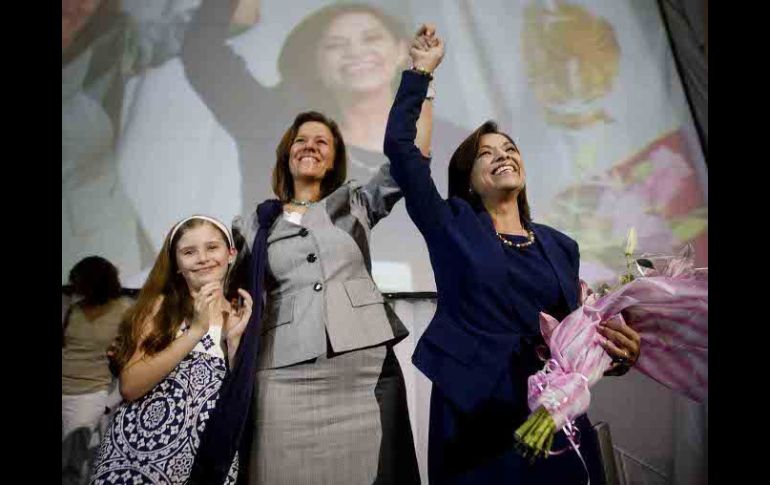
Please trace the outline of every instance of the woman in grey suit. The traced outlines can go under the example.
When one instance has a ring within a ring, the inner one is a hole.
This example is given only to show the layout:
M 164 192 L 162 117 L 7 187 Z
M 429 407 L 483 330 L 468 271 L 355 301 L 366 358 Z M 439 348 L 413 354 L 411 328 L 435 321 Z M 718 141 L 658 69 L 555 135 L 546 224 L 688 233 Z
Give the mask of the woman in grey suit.
M 344 143 L 336 123 L 317 112 L 300 113 L 281 141 L 277 151 L 278 159 L 273 175 L 273 187 L 281 202 L 281 212 L 267 230 L 267 258 L 263 292 L 267 296 L 262 322 L 250 457 L 246 458 L 250 484 L 311 483 L 420 483 L 407 407 L 404 380 L 391 346 L 409 333 L 385 302 L 372 280 L 368 237 L 372 228 L 402 196 L 390 175 L 387 163 L 365 186 L 352 181 L 344 184 L 347 157 Z M 243 230 L 249 243 L 261 223 L 257 212 Z

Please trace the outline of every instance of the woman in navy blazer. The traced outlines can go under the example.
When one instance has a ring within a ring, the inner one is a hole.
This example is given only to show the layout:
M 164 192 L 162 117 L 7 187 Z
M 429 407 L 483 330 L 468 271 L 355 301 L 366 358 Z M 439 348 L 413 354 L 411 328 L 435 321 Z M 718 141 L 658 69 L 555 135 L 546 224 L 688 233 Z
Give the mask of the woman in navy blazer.
M 572 450 L 531 464 L 514 451 L 514 431 L 527 419 L 527 377 L 543 367 L 535 348 L 543 344 L 537 316 L 543 310 L 560 319 L 578 306 L 579 252 L 577 242 L 553 228 L 532 222 L 526 198 L 524 165 L 516 144 L 492 122 L 484 123 L 459 146 L 449 164 L 449 199 L 443 200 L 431 179 L 428 161 L 415 145 L 416 121 L 431 78 L 443 55 L 443 45 L 432 26 L 424 26 L 410 49 L 414 67 L 405 72 L 388 120 L 384 149 L 391 162 L 391 174 L 403 191 L 408 213 L 426 240 L 436 280 L 438 300 L 436 313 L 420 340 L 413 356 L 413 362 L 432 382 L 429 446 L 429 479 L 432 484 L 491 484 L 502 483 L 577 484 L 586 482 L 586 472 L 578 455 Z M 603 329 L 605 350 L 618 360 L 612 373 L 623 373 L 635 362 L 639 352 L 639 336 L 626 325 L 621 332 Z M 592 485 L 604 483 L 595 434 L 585 414 L 575 421 L 581 433 L 580 453 L 586 462 Z M 564 448 L 567 444 L 563 432 L 557 434 L 553 448 Z

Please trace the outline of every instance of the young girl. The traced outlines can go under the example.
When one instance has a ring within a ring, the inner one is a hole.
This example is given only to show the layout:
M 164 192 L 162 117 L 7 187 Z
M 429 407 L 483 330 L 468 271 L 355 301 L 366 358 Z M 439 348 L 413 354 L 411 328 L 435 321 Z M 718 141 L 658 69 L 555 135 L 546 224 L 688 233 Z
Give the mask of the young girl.
M 135 305 L 121 327 L 118 346 L 114 358 L 120 373 L 120 391 L 125 400 L 116 413 L 101 444 L 92 482 L 97 484 L 140 483 L 165 484 L 187 482 L 204 427 L 215 406 L 228 362 L 232 365 L 239 342 L 252 311 L 252 300 L 247 291 L 238 289 L 244 304 L 236 308 L 225 299 L 223 291 L 229 268 L 236 254 L 231 235 L 222 223 L 210 217 L 195 215 L 180 221 L 169 233 Z M 237 475 L 237 456 L 233 461 L 225 483 L 234 483 Z

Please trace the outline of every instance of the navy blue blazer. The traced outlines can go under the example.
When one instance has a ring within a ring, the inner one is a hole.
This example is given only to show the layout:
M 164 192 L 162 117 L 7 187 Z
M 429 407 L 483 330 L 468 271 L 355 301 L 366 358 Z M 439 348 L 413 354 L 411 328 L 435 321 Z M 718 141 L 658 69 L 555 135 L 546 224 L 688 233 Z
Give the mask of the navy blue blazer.
M 492 398 L 526 404 L 526 395 L 519 395 L 526 385 L 506 386 L 510 363 L 518 352 L 534 353 L 532 342 L 539 341 L 539 310 L 534 302 L 517 291 L 518 282 L 528 277 L 511 265 L 497 236 L 490 215 L 484 210 L 477 210 L 461 198 L 442 199 L 431 178 L 428 161 L 414 144 L 417 120 L 428 84 L 427 78 L 412 71 L 405 71 L 388 121 L 384 149 L 391 162 L 391 174 L 402 189 L 408 213 L 426 240 L 435 275 L 438 297 L 436 313 L 417 345 L 413 358 L 414 364 L 463 412 L 470 413 Z M 576 241 L 546 225 L 531 224 L 537 241 L 557 275 L 567 307 L 571 311 L 578 307 L 579 250 Z

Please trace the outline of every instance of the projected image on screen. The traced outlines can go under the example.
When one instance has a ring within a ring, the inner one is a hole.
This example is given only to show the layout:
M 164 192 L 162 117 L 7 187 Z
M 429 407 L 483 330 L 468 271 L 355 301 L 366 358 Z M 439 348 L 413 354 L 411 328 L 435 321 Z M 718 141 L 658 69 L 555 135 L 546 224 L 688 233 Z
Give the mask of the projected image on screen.
M 608 0 L 433 2 L 413 0 L 351 2 L 255 0 L 159 0 L 155 2 L 103 0 L 72 7 L 66 38 L 63 28 L 62 167 L 62 279 L 76 260 L 94 253 L 116 262 L 127 286 L 140 286 L 170 224 L 191 213 L 207 213 L 224 220 L 251 216 L 258 202 L 273 197 L 272 174 L 279 139 L 299 112 L 318 109 L 337 121 L 349 151 L 348 178 L 364 183 L 388 161 L 381 151 L 387 117 L 403 69 L 408 69 L 408 42 L 420 22 L 434 21 L 447 38 L 447 57 L 436 73 L 432 118 L 431 173 L 442 195 L 446 195 L 448 161 L 461 140 L 484 121 L 493 118 L 516 139 L 528 168 L 527 190 L 534 220 L 567 232 L 581 244 L 581 274 L 592 283 L 613 278 L 624 265 L 621 247 L 628 228 L 636 226 L 642 251 L 668 251 L 686 242 L 694 242 L 699 265 L 707 262 L 706 170 L 655 0 L 627 3 Z M 433 291 L 435 285 L 426 246 L 401 203 L 371 231 L 372 273 L 382 291 Z
M 597 170 L 598 142 L 612 142 L 606 134 L 619 132 L 626 120 L 617 120 L 624 110 L 612 98 L 618 84 L 629 81 L 620 77 L 622 51 L 615 25 L 597 13 L 592 2 L 530 2 L 523 11 L 523 26 L 521 34 L 521 55 L 526 67 L 527 79 L 545 123 L 574 141 L 571 157 L 577 177 L 553 195 L 541 220 L 570 234 L 580 242 L 582 261 L 581 276 L 588 281 L 613 281 L 623 269 L 622 253 L 628 230 L 633 226 L 641 236 L 640 244 L 644 251 L 665 253 L 687 242 L 692 243 L 700 261 L 707 262 L 707 210 L 696 170 L 697 150 L 687 146 L 686 136 L 680 125 L 667 130 L 663 121 L 672 109 L 662 110 L 654 120 L 660 132 L 652 131 L 652 140 L 630 133 L 633 149 L 605 170 Z M 661 97 L 638 81 L 634 85 L 638 99 L 657 103 Z
M 385 125 L 401 72 L 407 67 L 409 33 L 401 21 L 377 8 L 362 4 L 330 5 L 310 13 L 288 33 L 279 51 L 278 66 L 281 82 L 273 88 L 264 87 L 251 74 L 244 63 L 226 43 L 227 25 L 231 10 L 225 2 L 206 0 L 195 16 L 185 38 L 182 59 L 188 80 L 217 119 L 237 143 L 241 183 L 241 211 L 246 217 L 252 213 L 258 202 L 274 195 L 271 187 L 276 145 L 296 114 L 309 110 L 322 111 L 338 121 L 349 153 L 348 178 L 364 183 L 376 174 L 387 160 L 382 151 Z M 382 287 L 406 290 L 430 286 L 430 269 L 424 244 L 418 233 L 412 229 L 402 209 L 385 220 L 376 229 L 373 248 L 374 269 Z M 464 132 L 461 128 L 437 117 L 433 121 L 434 140 L 459 139 Z M 434 170 L 441 187 L 445 186 L 446 161 L 449 155 L 445 149 L 436 149 Z M 260 15 L 260 22 L 268 20 Z

